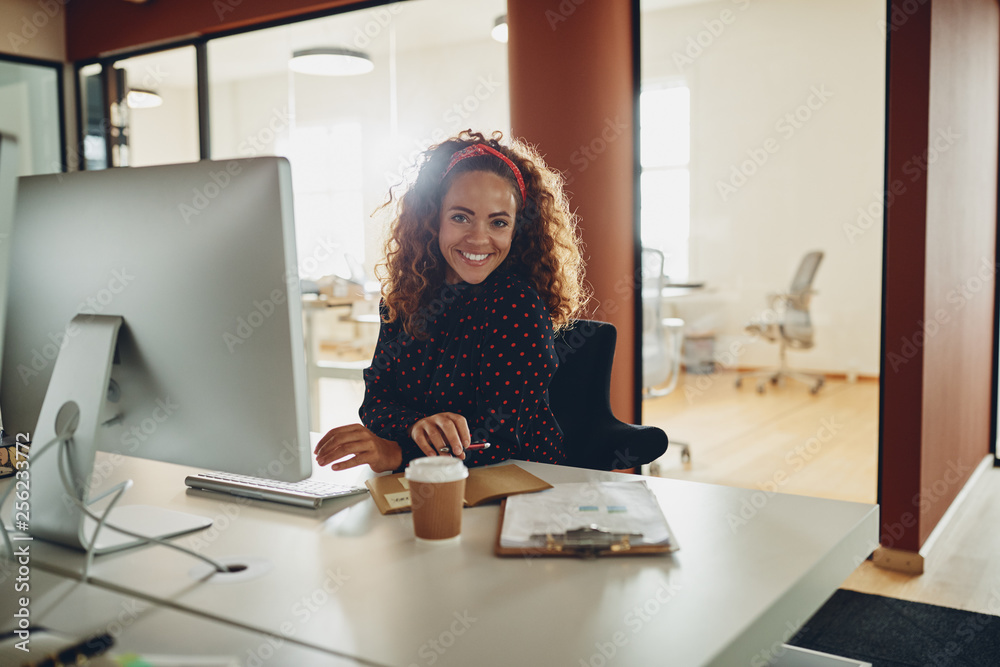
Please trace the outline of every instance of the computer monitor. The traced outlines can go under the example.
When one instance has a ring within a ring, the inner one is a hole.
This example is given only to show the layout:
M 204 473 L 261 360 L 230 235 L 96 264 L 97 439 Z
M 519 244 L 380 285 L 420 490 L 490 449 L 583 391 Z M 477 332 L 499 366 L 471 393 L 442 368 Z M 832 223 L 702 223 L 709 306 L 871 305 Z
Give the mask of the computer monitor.
M 210 469 L 290 481 L 306 478 L 311 472 L 307 389 L 289 163 L 281 157 L 248 159 L 24 177 L 20 179 L 13 236 L 8 308 L 0 398 L 7 431 L 34 432 L 43 405 L 57 358 L 80 346 L 87 329 L 114 315 L 122 318 L 94 443 L 104 451 Z M 65 400 L 75 400 L 75 388 L 65 389 Z M 84 356 L 101 356 L 99 349 Z
M 7 284 L 9 269 L 9 261 L 15 202 L 15 198 L 18 176 L 18 147 L 16 139 L 10 135 L 0 133 L 0 350 L 3 350 L 4 330 L 7 296 Z M 2 425 L 2 406 L 0 406 L 0 425 Z M 0 357 L 0 370 L 2 370 L 2 357 Z

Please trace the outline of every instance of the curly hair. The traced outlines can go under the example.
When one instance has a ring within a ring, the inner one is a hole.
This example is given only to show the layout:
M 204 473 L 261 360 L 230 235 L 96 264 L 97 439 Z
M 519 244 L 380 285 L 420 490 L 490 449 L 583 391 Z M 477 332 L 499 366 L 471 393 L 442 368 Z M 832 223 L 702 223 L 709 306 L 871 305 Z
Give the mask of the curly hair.
M 499 175 L 510 183 L 517 205 L 512 244 L 503 266 L 512 268 L 529 281 L 547 306 L 554 329 L 562 328 L 581 311 L 588 298 L 583 283 L 584 269 L 576 220 L 563 189 L 563 176 L 547 167 L 535 148 L 515 139 L 501 145 L 502 133 L 494 132 L 488 140 L 482 133 L 465 130 L 459 135 L 426 149 L 418 160 L 416 181 L 399 197 L 391 188 L 385 206 L 397 204 L 385 246 L 385 259 L 376 267 L 383 284 L 382 293 L 389 323 L 400 319 L 404 331 L 421 338 L 423 317 L 437 288 L 445 283 L 447 265 L 438 245 L 441 203 L 456 175 L 472 171 L 485 171 Z M 521 171 L 527 197 L 523 201 L 513 172 L 501 159 L 489 154 L 462 159 L 441 179 L 454 153 L 477 143 L 486 144 L 509 158 Z

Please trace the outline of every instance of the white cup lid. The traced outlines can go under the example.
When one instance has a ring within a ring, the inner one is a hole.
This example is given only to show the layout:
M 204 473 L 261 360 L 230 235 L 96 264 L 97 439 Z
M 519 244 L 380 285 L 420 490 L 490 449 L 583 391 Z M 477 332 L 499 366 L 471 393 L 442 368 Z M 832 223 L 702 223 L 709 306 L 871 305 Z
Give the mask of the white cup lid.
M 405 479 L 427 483 L 440 483 L 457 481 L 468 477 L 468 470 L 460 459 L 450 456 L 433 456 L 414 459 L 410 462 L 405 471 Z

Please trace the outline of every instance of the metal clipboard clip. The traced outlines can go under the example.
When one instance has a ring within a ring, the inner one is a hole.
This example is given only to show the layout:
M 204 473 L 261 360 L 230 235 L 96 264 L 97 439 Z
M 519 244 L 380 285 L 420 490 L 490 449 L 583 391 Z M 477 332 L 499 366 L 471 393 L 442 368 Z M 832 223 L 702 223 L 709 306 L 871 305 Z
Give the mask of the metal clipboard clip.
M 640 541 L 644 536 L 640 533 L 620 533 L 604 530 L 595 523 L 588 526 L 569 530 L 562 534 L 545 533 L 532 535 L 532 539 L 544 540 L 546 550 L 571 553 L 586 558 L 594 558 L 604 552 L 620 552 L 629 551 L 632 547 L 632 543 Z

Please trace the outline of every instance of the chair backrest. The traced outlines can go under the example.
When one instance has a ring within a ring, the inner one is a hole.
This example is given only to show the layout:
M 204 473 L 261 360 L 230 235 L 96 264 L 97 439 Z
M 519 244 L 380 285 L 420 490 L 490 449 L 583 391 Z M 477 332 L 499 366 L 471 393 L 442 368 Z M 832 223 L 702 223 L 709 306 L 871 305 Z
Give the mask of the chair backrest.
M 789 293 L 781 326 L 781 335 L 791 346 L 805 349 L 813 346 L 813 330 L 809 308 L 812 291 L 812 285 L 820 263 L 824 256 L 823 251 L 811 251 L 804 256 L 793 278 Z
M 641 265 L 640 270 L 642 278 L 641 283 L 643 310 L 643 331 L 652 331 L 662 317 L 662 293 L 666 280 L 664 273 L 665 259 L 664 254 L 660 250 L 644 246 L 641 250 Z
M 559 331 L 554 339 L 559 365 L 549 387 L 549 405 L 562 431 L 570 465 L 598 469 L 627 468 L 650 462 L 664 453 L 668 444 L 666 433 L 655 427 L 624 424 L 614 416 L 610 401 L 611 374 L 617 335 L 615 327 L 608 323 L 586 320 L 576 320 L 570 326 Z
M 811 251 L 804 256 L 793 278 L 790 289 L 790 293 L 797 294 L 810 290 L 820 263 L 824 256 L 823 251 Z
M 549 385 L 549 397 L 550 407 L 563 432 L 566 443 L 575 443 L 586 439 L 588 429 L 591 421 L 603 415 L 611 414 L 610 401 L 610 382 L 617 334 L 615 327 L 608 323 L 586 320 L 576 320 L 573 324 L 557 333 L 555 337 L 555 345 L 559 366 Z
M 655 386 L 665 382 L 671 375 L 671 359 L 666 345 L 662 322 L 662 291 L 665 284 L 664 267 L 665 257 L 660 250 L 644 246 L 641 251 L 642 299 L 642 330 L 643 388 Z

